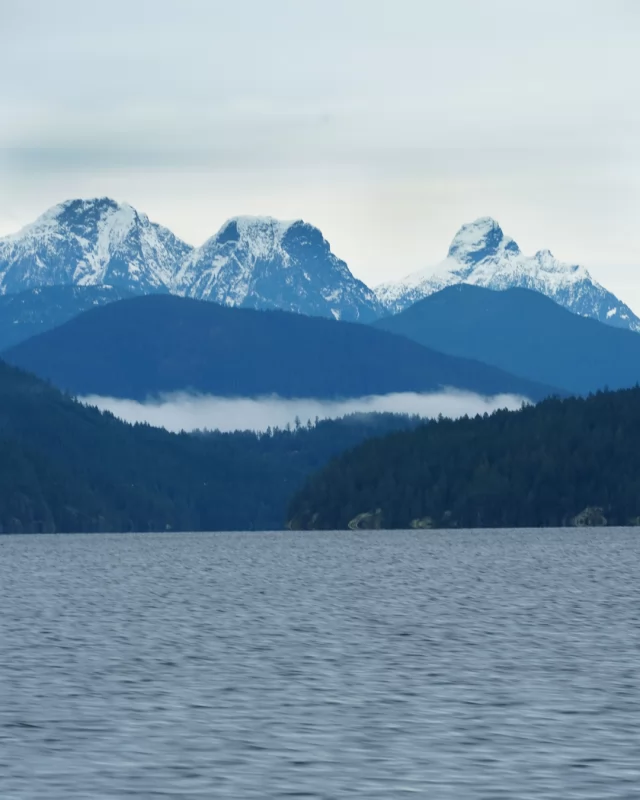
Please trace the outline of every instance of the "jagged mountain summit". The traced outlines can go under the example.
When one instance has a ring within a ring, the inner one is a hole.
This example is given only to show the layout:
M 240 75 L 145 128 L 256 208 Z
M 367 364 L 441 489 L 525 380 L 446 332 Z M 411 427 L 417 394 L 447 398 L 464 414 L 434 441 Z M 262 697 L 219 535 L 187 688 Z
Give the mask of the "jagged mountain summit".
M 147 216 L 126 203 L 119 203 L 109 198 L 96 198 L 85 200 L 70 200 L 54 207 L 18 232 L 0 239 L 0 294 L 16 293 L 43 286 L 64 285 L 91 286 L 106 285 L 139 293 L 169 291 L 178 266 L 192 248 L 165 228 L 150 221 Z
M 434 269 L 415 272 L 401 281 L 384 284 L 373 291 L 353 276 L 345 262 L 336 257 L 320 230 L 301 220 L 285 222 L 268 217 L 236 217 L 227 221 L 217 234 L 196 249 L 128 204 L 105 198 L 67 201 L 51 209 L 17 233 L 0 238 L 0 295 L 11 295 L 43 287 L 60 286 L 96 287 L 105 286 L 135 294 L 165 292 L 241 307 L 283 310 L 350 321 L 370 322 L 386 313 L 397 313 L 413 303 L 452 284 L 465 283 L 498 290 L 519 287 L 540 292 L 575 313 L 618 327 L 640 331 L 640 322 L 631 309 L 594 280 L 584 267 L 558 262 L 547 249 L 526 257 L 493 219 L 484 217 L 462 227 L 453 239 L 446 259 Z M 79 298 L 78 313 L 85 308 Z
M 396 282 L 388 282 L 377 287 L 376 294 L 389 313 L 398 313 L 419 300 L 451 285 L 465 283 L 496 290 L 515 288 L 531 289 L 545 295 L 574 313 L 617 327 L 640 331 L 640 320 L 627 305 L 593 279 L 585 267 L 561 262 L 553 256 L 549 250 L 541 250 L 531 257 L 523 254 L 515 241 L 504 234 L 497 222 L 491 218 L 485 217 L 462 226 L 453 239 L 446 259 L 434 268 L 417 271 Z
M 369 322 L 384 312 L 374 292 L 352 275 L 346 263 L 333 254 L 328 243 L 319 229 L 301 220 L 285 222 L 268 217 L 236 217 L 227 221 L 217 234 L 187 256 L 176 281 L 176 292 L 197 299 L 212 300 L 225 305 L 259 309 L 277 309 L 350 321 Z
M 351 321 L 370 322 L 385 311 L 373 291 L 352 275 L 346 263 L 335 256 L 320 230 L 303 221 L 283 222 L 267 217 L 238 217 L 227 221 L 220 231 L 199 248 L 194 248 L 126 203 L 119 203 L 109 198 L 70 200 L 54 207 L 17 233 L 0 238 L 0 295 L 18 293 L 49 286 L 107 286 L 137 294 L 166 292 L 238 306 L 260 309 L 278 309 Z

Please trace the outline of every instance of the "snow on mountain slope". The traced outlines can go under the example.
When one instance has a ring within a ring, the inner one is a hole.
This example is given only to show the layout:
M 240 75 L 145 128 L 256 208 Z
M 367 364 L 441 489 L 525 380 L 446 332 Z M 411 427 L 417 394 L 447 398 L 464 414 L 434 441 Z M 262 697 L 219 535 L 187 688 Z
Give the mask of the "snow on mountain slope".
M 70 200 L 54 207 L 17 233 L 0 239 L 0 294 L 15 293 L 42 286 L 61 285 L 95 286 L 108 285 L 138 293 L 170 290 L 178 266 L 192 248 L 172 234 L 169 230 L 149 221 L 148 217 L 127 204 L 106 197 L 86 200 Z
M 176 281 L 176 288 L 179 293 L 193 298 L 212 300 L 230 306 L 239 306 L 260 309 L 279 309 L 311 315 L 354 321 L 371 321 L 383 311 L 373 291 L 352 275 L 347 265 L 332 253 L 329 244 L 318 229 L 300 220 L 285 222 L 268 217 L 236 217 L 227 221 L 217 234 L 186 257 Z
M 302 221 L 282 222 L 269 218 L 239 217 L 228 221 L 218 233 L 199 248 L 194 249 L 129 205 L 106 198 L 85 200 L 71 200 L 54 207 L 17 233 L 0 239 L 0 294 L 14 294 L 45 286 L 110 286 L 138 294 L 162 291 L 215 301 L 227 305 L 267 309 L 271 308 L 349 320 L 371 321 L 384 312 L 374 292 L 353 277 L 346 264 L 335 256 L 320 231 Z
M 593 318 L 613 326 L 640 331 L 640 319 L 622 302 L 593 279 L 584 267 L 561 262 L 547 250 L 543 250 L 530 257 L 523 254 L 514 240 L 504 235 L 496 220 L 485 217 L 462 226 L 452 241 L 447 258 L 434 268 L 415 272 L 399 281 L 382 284 L 376 288 L 377 297 L 390 313 L 397 313 L 417 301 L 452 284 L 465 283 L 496 290 L 518 287 L 540 292 L 578 315 Z
M 627 306 L 593 280 L 585 268 L 559 262 L 547 250 L 530 257 L 523 255 L 515 242 L 504 235 L 496 221 L 485 217 L 462 227 L 451 244 L 447 258 L 437 268 L 414 273 L 401 281 L 382 285 L 374 292 L 352 275 L 346 263 L 334 255 L 319 229 L 301 220 L 282 222 L 269 217 L 237 217 L 228 221 L 217 234 L 195 249 L 130 205 L 107 198 L 67 201 L 53 208 L 15 234 L 0 239 L 0 295 L 15 294 L 46 286 L 107 286 L 136 294 L 169 292 L 234 306 L 284 310 L 351 321 L 369 322 L 387 312 L 396 312 L 449 284 L 468 283 L 495 289 L 518 287 L 539 291 L 577 314 L 594 318 L 611 325 L 640 331 L 640 321 Z

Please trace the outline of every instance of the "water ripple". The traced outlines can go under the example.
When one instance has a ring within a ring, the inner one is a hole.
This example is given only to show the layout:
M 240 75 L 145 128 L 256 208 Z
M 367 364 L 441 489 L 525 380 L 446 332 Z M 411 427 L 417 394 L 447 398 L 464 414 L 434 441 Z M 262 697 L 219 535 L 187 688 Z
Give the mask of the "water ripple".
M 468 800 L 640 798 L 640 539 L 632 529 L 583 531 L 534 531 L 76 536 L 0 537 L 0 796 L 5 800 L 71 800 L 91 798 L 282 798 L 390 800 L 407 796 Z

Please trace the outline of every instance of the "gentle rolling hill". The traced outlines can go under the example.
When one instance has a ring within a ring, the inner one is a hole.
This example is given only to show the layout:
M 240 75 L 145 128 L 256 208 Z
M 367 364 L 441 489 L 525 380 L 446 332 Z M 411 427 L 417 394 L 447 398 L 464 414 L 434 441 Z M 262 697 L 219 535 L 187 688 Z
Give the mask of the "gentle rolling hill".
M 158 294 L 125 300 L 94 309 L 4 352 L 4 359 L 46 379 L 62 389 L 79 396 L 100 395 L 141 400 L 164 393 L 187 391 L 230 397 L 276 395 L 284 397 L 344 398 L 401 392 L 428 392 L 450 387 L 488 395 L 507 393 L 524 396 L 535 401 L 555 392 L 553 388 L 515 377 L 494 367 L 434 351 L 405 338 L 369 326 L 283 312 L 228 308 L 209 302 Z

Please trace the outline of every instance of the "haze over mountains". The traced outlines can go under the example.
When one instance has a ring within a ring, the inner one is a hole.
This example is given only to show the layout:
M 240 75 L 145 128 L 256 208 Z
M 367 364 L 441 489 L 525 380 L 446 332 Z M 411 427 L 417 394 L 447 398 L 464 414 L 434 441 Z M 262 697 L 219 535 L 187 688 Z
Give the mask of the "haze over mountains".
M 127 204 L 104 198 L 64 201 L 15 234 L 0 239 L 0 294 L 12 294 L 52 285 L 96 286 L 104 284 L 133 293 L 165 292 L 247 308 L 278 309 L 351 321 L 370 322 L 383 315 L 398 312 L 420 299 L 454 283 L 468 283 L 494 289 L 520 287 L 539 291 L 578 315 L 592 317 L 608 325 L 640 331 L 640 321 L 626 305 L 596 282 L 582 266 L 561 263 L 543 249 L 531 257 L 525 256 L 494 220 L 485 217 L 463 226 L 454 237 L 446 260 L 433 270 L 420 270 L 401 280 L 387 282 L 373 291 L 352 275 L 346 263 L 337 257 L 319 229 L 304 221 L 283 222 L 267 217 L 233 217 L 201 247 L 193 247 Z M 78 295 L 78 310 L 83 310 L 88 303 Z M 390 270 L 400 273 L 400 265 L 390 264 Z

